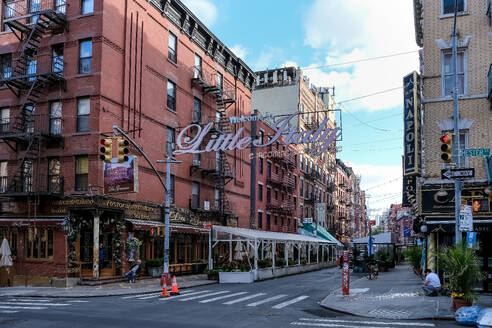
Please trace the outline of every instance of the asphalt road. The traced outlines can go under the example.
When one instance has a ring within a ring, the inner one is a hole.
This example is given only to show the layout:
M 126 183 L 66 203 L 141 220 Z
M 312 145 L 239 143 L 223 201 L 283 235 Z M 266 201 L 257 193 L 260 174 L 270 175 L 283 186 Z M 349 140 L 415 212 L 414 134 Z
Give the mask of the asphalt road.
M 320 307 L 319 302 L 333 290 L 340 288 L 341 274 L 339 269 L 334 268 L 325 270 L 250 284 L 218 285 L 211 285 L 182 290 L 180 296 L 162 299 L 155 294 L 77 299 L 43 298 L 0 298 L 0 327 L 33 327 L 40 328 L 67 327 L 71 328 L 86 327 L 161 327 L 181 327 L 185 328 L 204 327 L 321 327 L 350 328 L 363 327 L 367 328 L 408 327 L 458 327 L 453 321 L 421 321 L 387 320 L 360 318 L 333 312 Z

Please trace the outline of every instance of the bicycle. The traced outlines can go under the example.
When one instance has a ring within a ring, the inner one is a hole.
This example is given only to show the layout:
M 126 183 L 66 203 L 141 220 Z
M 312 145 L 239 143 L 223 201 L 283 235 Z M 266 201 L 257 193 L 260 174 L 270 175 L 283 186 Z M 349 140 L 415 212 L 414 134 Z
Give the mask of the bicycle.
M 377 279 L 378 275 L 378 270 L 377 263 L 376 263 L 372 262 L 374 263 L 369 263 L 366 265 L 365 272 L 365 276 L 370 280 L 372 280 Z

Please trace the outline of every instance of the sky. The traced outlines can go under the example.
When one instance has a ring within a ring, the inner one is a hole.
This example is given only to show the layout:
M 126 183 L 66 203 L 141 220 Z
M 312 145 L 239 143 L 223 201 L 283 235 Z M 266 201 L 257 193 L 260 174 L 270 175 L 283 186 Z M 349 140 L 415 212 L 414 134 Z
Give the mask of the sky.
M 256 71 L 286 66 L 301 67 L 312 83 L 318 87 L 335 86 L 335 99 L 342 115 L 343 140 L 338 144 L 343 148 L 336 156 L 347 163 L 361 178 L 361 186 L 367 193 L 367 202 L 371 216 L 381 212 L 393 203 L 400 203 L 402 186 L 401 158 L 403 151 L 402 131 L 403 119 L 403 104 L 402 81 L 404 75 L 418 69 L 418 48 L 415 42 L 412 1 L 404 0 L 268 0 L 182 0 L 211 31 L 252 69 Z M 374 93 L 378 95 L 352 100 Z M 365 61 L 359 60 L 384 57 Z

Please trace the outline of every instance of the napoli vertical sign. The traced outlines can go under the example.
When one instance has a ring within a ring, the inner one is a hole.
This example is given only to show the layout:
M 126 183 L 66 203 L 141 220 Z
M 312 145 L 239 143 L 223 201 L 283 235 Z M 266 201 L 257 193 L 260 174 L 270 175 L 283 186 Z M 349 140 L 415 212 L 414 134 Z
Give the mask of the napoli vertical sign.
M 404 86 L 404 156 L 403 163 L 404 175 L 420 174 L 420 126 L 421 122 L 420 117 L 420 106 L 421 102 L 420 95 L 420 91 L 421 79 L 417 72 L 413 72 L 403 78 Z

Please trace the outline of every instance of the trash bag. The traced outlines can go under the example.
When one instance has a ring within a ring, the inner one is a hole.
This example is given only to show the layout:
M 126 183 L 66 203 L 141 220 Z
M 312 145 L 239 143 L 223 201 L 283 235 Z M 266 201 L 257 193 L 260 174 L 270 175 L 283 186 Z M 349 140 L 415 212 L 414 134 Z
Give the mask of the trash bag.
M 483 328 L 492 327 L 492 308 L 483 308 L 479 313 L 477 319 L 477 327 L 479 328 Z
M 474 326 L 477 322 L 478 315 L 481 309 L 481 307 L 477 306 L 472 306 L 468 307 L 462 307 L 458 309 L 455 313 L 455 318 L 457 322 L 463 325 L 465 325 Z

